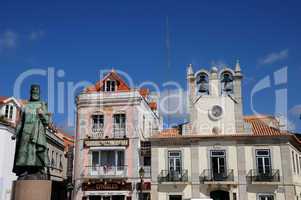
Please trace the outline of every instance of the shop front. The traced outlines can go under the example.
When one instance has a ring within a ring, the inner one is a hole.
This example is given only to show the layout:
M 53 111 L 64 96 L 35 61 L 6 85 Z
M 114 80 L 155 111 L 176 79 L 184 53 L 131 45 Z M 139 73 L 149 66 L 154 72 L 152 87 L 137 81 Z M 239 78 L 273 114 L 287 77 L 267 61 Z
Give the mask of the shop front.
M 100 181 L 102 182 L 96 182 L 94 183 L 88 182 L 83 185 L 84 193 L 84 195 L 83 200 L 131 200 L 132 198 L 132 185 L 133 184 L 122 181 L 109 182 L 105 181 Z

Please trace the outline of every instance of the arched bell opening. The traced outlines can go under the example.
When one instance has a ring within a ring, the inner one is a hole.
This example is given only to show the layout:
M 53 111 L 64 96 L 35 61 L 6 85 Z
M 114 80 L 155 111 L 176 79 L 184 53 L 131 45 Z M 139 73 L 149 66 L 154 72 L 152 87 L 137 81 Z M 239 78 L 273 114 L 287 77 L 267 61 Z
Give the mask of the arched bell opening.
M 221 92 L 222 94 L 226 94 L 233 93 L 233 74 L 229 71 L 224 71 L 221 75 Z
M 208 95 L 209 93 L 209 78 L 208 74 L 204 73 L 206 72 L 202 72 L 198 74 L 197 79 L 197 90 L 198 94 L 204 94 Z

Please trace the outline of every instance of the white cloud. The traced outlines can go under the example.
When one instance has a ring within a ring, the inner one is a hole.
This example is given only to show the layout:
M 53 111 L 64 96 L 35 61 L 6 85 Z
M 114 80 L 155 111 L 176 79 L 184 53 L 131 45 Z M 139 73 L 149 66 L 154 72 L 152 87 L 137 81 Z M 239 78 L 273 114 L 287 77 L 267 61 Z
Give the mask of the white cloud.
M 1 34 L 0 35 L 0 52 L 1 52 L 7 49 L 11 49 L 16 48 L 17 44 L 17 40 L 18 36 L 17 33 L 14 32 L 10 30 L 7 30 Z
M 287 57 L 288 59 L 288 49 L 284 49 L 279 52 L 274 52 L 267 55 L 258 62 L 262 65 L 275 63 L 275 62 L 286 59 Z
M 44 32 L 43 30 L 40 30 L 36 31 L 32 31 L 29 36 L 29 39 L 32 40 L 37 40 L 43 37 L 45 33 Z

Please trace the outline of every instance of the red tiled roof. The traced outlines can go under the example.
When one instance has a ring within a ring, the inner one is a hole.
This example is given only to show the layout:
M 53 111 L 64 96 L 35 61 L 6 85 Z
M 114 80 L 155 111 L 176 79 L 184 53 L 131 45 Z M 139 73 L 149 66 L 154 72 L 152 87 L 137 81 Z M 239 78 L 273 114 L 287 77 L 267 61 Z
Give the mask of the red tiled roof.
M 105 81 L 108 79 L 112 79 L 117 81 L 118 82 L 117 89 L 119 91 L 129 91 L 130 89 L 130 88 L 127 84 L 118 73 L 114 70 L 113 70 L 107 74 L 103 79 L 98 81 L 95 85 L 89 86 L 85 89 L 85 92 L 91 93 L 99 91 L 101 91 L 104 86 Z
M 169 128 L 171 129 L 166 129 L 160 132 L 159 135 L 155 136 L 156 137 L 178 137 L 182 135 L 179 134 L 179 130 L 176 128 Z
M 10 97 L 0 96 L 0 104 L 4 102 L 2 101 L 4 101 L 8 98 Z
M 245 122 L 249 123 L 251 126 L 253 135 L 267 135 L 265 136 L 272 135 L 279 135 L 286 134 L 279 129 L 279 125 L 277 120 L 272 116 L 267 116 L 261 115 L 259 116 L 245 116 L 244 118 Z
M 245 116 L 244 119 L 245 122 L 250 124 L 252 131 L 252 135 L 248 135 L 251 136 L 273 136 L 288 135 L 292 135 L 288 132 L 284 132 L 279 129 L 279 124 L 275 117 L 271 116 L 261 115 L 257 116 L 255 115 L 253 116 Z M 179 132 L 179 130 L 175 128 L 171 129 L 168 129 L 164 130 L 154 137 L 165 137 L 163 138 L 170 137 L 183 137 Z M 226 135 L 214 135 L 210 134 L 206 135 L 202 135 L 202 137 L 216 137 L 235 136 L 239 136 L 242 134 L 233 133 L 229 133 Z M 197 134 L 192 135 L 197 137 Z

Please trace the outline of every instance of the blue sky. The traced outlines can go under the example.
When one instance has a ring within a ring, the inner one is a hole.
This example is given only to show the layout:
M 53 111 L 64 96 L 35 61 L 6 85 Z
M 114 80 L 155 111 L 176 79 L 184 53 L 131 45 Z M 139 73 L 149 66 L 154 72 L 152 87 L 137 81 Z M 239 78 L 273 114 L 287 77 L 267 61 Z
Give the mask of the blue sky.
M 64 70 L 66 76 L 55 79 L 62 82 L 88 80 L 94 82 L 98 80 L 97 71 L 103 69 L 107 69 L 113 67 L 127 72 L 134 78 L 136 85 L 148 79 L 160 85 L 169 80 L 174 80 L 185 86 L 185 74 L 187 63 L 193 63 L 196 70 L 202 66 L 209 68 L 212 64 L 223 65 L 233 65 L 239 57 L 245 78 L 243 89 L 244 97 L 244 114 L 252 114 L 250 107 L 250 93 L 258 81 L 267 76 L 273 77 L 274 72 L 286 66 L 288 70 L 288 84 L 274 85 L 257 93 L 254 97 L 255 109 L 261 113 L 273 114 L 275 110 L 275 90 L 288 88 L 288 100 L 289 120 L 296 126 L 296 130 L 300 132 L 301 128 L 298 114 L 301 110 L 299 78 L 301 73 L 300 47 L 301 24 L 300 1 L 210 1 L 199 0 L 195 1 L 113 1 L 60 1 L 54 2 L 28 1 L 24 2 L 2 1 L 0 7 L 0 70 L 1 74 L 0 85 L 0 95 L 9 96 L 13 95 L 13 86 L 16 79 L 22 72 L 32 68 L 46 69 L 50 67 Z M 166 16 L 169 17 L 171 56 L 171 70 L 167 71 L 166 64 L 165 31 L 166 27 Z M 33 77 L 24 83 L 22 90 L 22 98 L 28 98 L 27 92 L 29 84 L 36 81 L 42 85 L 43 94 L 46 99 L 46 79 L 42 77 Z M 61 126 L 65 126 L 66 116 L 55 112 L 55 121 Z

